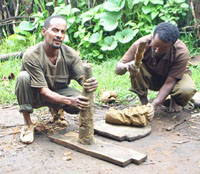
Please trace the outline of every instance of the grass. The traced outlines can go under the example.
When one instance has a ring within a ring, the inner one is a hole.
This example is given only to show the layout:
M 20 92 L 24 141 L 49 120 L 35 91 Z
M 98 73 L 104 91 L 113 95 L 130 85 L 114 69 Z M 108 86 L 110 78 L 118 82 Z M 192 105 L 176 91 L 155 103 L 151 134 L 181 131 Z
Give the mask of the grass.
M 129 95 L 135 95 L 131 92 L 127 90 L 130 88 L 130 82 L 128 73 L 122 76 L 116 75 L 114 71 L 115 69 L 116 64 L 118 60 L 114 60 L 112 59 L 98 65 L 94 64 L 92 64 L 93 68 L 93 76 L 97 78 L 98 84 L 99 85 L 97 90 L 96 92 L 97 100 L 98 102 L 100 91 L 103 89 L 109 90 L 113 90 L 116 92 L 117 92 L 119 100 L 122 102 L 126 102 L 127 97 L 131 96 Z
M 97 91 L 95 92 L 96 96 L 96 100 L 98 103 L 99 99 L 99 96 L 101 89 L 112 90 L 116 91 L 118 94 L 118 98 L 120 102 L 126 102 L 126 98 L 132 96 L 134 96 L 134 93 L 133 93 L 128 90 L 130 87 L 130 82 L 128 73 L 122 76 L 119 76 L 114 73 L 115 66 L 117 61 L 112 59 L 105 62 L 101 64 L 95 65 L 97 64 L 92 64 L 93 73 L 93 77 L 96 77 L 99 85 Z M 7 61 L 0 62 L 0 103 L 5 105 L 10 104 L 11 104 L 17 101 L 14 93 L 15 89 L 15 87 L 16 77 L 14 80 L 8 80 L 8 76 L 12 73 L 17 77 L 18 74 L 20 70 L 21 64 L 21 59 L 11 59 Z M 74 87 L 80 90 L 81 92 L 81 87 L 74 81 L 73 80 L 70 86 Z
M 2 62 L 0 62 L 0 103 L 5 104 L 10 104 L 16 102 L 16 97 L 14 93 L 15 93 L 15 79 L 13 80 L 9 80 L 8 77 L 11 73 L 13 73 L 15 77 L 16 77 L 20 69 L 21 59 L 10 59 L 10 60 Z

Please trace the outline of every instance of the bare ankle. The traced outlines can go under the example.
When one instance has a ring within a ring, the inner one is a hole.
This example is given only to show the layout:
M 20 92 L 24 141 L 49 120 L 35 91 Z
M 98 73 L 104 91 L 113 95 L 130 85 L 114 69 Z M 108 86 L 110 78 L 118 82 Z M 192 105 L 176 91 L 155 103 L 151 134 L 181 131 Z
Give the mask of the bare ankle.
M 32 122 L 31 120 L 30 113 L 25 111 L 22 112 L 24 119 L 25 126 L 26 125 L 29 127 L 34 124 Z
M 139 98 L 142 105 L 146 105 L 148 102 L 147 96 L 140 96 L 138 95 Z

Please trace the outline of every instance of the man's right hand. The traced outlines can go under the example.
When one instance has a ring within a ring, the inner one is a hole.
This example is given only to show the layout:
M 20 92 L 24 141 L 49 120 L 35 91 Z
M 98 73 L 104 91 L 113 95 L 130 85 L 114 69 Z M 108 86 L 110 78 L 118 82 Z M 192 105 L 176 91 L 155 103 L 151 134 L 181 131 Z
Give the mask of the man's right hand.
M 131 76 L 136 76 L 139 72 L 139 67 L 138 69 L 135 65 L 135 61 L 134 60 L 126 64 L 127 66 L 127 71 L 129 71 Z
M 72 98 L 71 103 L 72 101 L 71 105 L 76 107 L 81 110 L 86 110 L 90 105 L 89 99 L 87 97 L 80 95 L 81 96 L 73 97 Z

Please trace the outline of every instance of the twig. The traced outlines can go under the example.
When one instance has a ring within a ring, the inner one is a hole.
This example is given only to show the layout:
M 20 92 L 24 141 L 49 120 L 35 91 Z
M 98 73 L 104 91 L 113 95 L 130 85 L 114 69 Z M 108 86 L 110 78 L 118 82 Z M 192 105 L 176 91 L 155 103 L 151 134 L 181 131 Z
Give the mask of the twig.
M 182 120 L 178 122 L 173 125 L 169 126 L 171 127 L 166 128 L 167 131 L 170 131 L 179 125 L 186 121 L 187 121 L 187 119 L 183 119 L 185 120 Z
M 8 54 L 2 55 L 0 55 L 0 61 L 6 60 L 10 58 L 11 57 L 22 57 L 24 52 L 17 52 Z
M 11 17 L 1 20 L 0 23 L 5 22 L 11 20 L 20 19 L 25 18 L 34 19 L 36 17 L 24 16 L 14 16 L 16 17 Z
M 193 5 L 193 2 L 191 1 L 191 10 L 192 10 L 192 14 L 194 18 L 194 23 L 195 23 L 195 26 L 197 26 L 197 19 L 196 19 L 196 15 L 195 16 L 194 5 Z M 195 28 L 196 28 L 196 27 Z

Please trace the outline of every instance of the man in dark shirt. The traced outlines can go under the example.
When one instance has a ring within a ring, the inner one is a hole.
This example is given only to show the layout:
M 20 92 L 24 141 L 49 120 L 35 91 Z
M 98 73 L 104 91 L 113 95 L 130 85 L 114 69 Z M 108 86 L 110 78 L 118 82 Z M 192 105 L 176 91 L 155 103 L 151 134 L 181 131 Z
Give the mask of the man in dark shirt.
M 96 78 L 92 78 L 88 79 L 84 84 L 83 81 L 83 67 L 82 62 L 78 55 L 76 51 L 66 45 L 62 44 L 63 39 L 64 40 L 67 27 L 65 19 L 62 16 L 58 15 L 56 16 L 52 16 L 47 19 L 42 30 L 42 34 L 44 35 L 44 41 L 39 43 L 36 45 L 27 49 L 23 56 L 22 61 L 22 67 L 21 71 L 18 76 L 16 84 L 16 93 L 19 105 L 19 111 L 23 114 L 26 125 L 22 131 L 20 136 L 20 140 L 24 143 L 32 143 L 34 139 L 34 128 L 31 120 L 30 113 L 32 113 L 34 108 L 45 106 L 50 107 L 51 112 L 54 117 L 54 121 L 64 121 L 62 113 L 58 111 L 63 110 L 69 113 L 77 113 L 81 110 L 85 110 L 90 104 L 87 98 L 81 95 L 79 91 L 75 89 L 68 86 L 71 79 L 75 80 L 88 91 L 96 91 L 98 84 Z
M 157 97 L 151 102 L 151 106 L 155 109 L 155 107 L 164 102 L 168 95 L 172 96 L 171 97 L 169 111 L 173 112 L 180 110 L 180 106 L 185 106 L 195 93 L 196 91 L 194 83 L 191 78 L 189 72 L 187 68 L 187 64 L 189 59 L 189 52 L 186 46 L 182 41 L 178 39 L 179 35 L 179 31 L 177 27 L 168 22 L 163 22 L 158 25 L 155 29 L 153 35 L 151 34 L 143 37 L 134 42 L 129 49 L 117 64 L 115 72 L 119 75 L 123 75 L 128 71 L 130 72 L 131 86 L 131 91 L 135 92 L 138 96 L 140 100 L 143 105 L 148 103 L 147 95 L 148 93 L 148 89 L 156 91 L 159 91 Z M 142 63 L 139 69 L 135 66 L 135 55 L 137 48 L 140 43 L 146 43 L 146 47 L 142 61 Z

